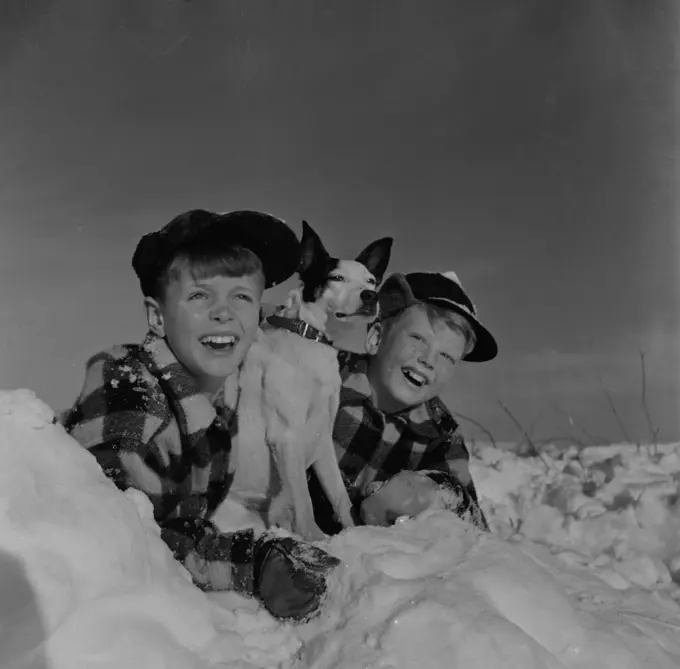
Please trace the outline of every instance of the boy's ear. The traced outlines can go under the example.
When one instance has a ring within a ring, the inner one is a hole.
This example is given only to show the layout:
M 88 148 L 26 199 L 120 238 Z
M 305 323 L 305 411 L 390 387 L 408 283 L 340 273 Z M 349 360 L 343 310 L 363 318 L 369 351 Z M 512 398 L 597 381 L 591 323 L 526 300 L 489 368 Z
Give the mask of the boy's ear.
M 378 350 L 382 335 L 382 324 L 379 322 L 374 322 L 368 329 L 366 339 L 366 352 L 371 355 L 375 355 Z
M 162 311 L 158 302 L 156 299 L 149 297 L 144 297 L 144 304 L 149 330 L 154 334 L 160 337 L 165 337 L 164 320 Z
M 380 284 L 389 264 L 391 249 L 394 239 L 390 237 L 386 237 L 375 241 L 370 244 L 354 259 L 365 266 L 371 274 L 375 277 L 378 284 Z
M 303 273 L 319 262 L 323 262 L 330 257 L 317 233 L 311 227 L 306 221 L 302 221 L 303 231 L 301 242 L 301 258 L 298 272 Z

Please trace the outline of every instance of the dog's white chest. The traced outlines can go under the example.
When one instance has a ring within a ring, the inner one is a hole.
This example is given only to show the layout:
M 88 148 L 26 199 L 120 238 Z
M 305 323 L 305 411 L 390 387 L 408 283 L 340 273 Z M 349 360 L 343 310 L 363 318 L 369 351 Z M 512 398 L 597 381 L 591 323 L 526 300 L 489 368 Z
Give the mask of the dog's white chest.
M 313 466 L 346 524 L 351 523 L 350 504 L 339 471 L 332 440 L 332 429 L 338 405 L 341 383 L 336 351 L 332 347 L 306 340 L 296 334 L 281 330 L 273 330 L 258 336 L 247 355 L 240 378 L 241 395 L 238 408 L 239 434 L 233 445 L 233 496 L 263 495 L 274 500 L 267 511 L 268 522 L 278 523 L 286 516 L 288 501 L 293 503 L 296 530 L 308 538 L 319 538 L 319 531 L 314 521 L 312 505 L 307 486 L 306 470 Z
M 234 476 L 231 486 L 231 492 L 239 494 L 268 495 L 270 491 L 272 472 L 270 452 L 265 439 L 248 439 L 248 443 L 238 435 L 232 442 L 232 451 L 230 457 L 230 469 Z

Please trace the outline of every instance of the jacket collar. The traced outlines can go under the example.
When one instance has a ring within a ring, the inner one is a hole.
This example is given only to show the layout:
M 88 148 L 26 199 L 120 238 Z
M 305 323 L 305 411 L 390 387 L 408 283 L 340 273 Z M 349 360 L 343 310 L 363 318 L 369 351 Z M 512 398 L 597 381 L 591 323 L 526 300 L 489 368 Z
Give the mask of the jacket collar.
M 372 398 L 373 394 L 372 389 L 368 376 L 368 371 L 371 359 L 371 355 L 356 355 L 350 364 L 351 370 L 343 380 L 343 388 L 350 390 L 359 395 L 376 411 L 382 415 L 408 424 L 414 432 L 428 439 L 432 439 L 440 437 L 445 433 L 456 430 L 457 424 L 439 397 L 434 398 L 423 404 L 401 410 L 395 413 L 387 414 L 376 407 Z
M 181 424 L 183 434 L 192 435 L 208 428 L 218 415 L 225 419 L 224 390 L 222 388 L 213 403 L 200 391 L 194 379 L 174 355 L 164 339 L 149 332 L 142 345 L 141 353 L 146 358 L 145 363 L 160 385 L 171 404 Z

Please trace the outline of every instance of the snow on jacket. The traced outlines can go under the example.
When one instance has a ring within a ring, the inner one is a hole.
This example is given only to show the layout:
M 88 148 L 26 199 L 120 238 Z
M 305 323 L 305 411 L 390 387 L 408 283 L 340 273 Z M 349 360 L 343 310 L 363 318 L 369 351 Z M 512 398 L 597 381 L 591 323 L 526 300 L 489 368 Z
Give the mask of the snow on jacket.
M 222 579 L 241 578 L 249 570 L 244 568 L 251 556 L 233 543 L 210 522 L 210 517 L 226 495 L 232 477 L 229 473 L 229 457 L 232 439 L 237 429 L 235 412 L 224 404 L 223 394 L 213 403 L 198 391 L 194 381 L 176 359 L 162 338 L 149 334 L 141 345 L 122 345 L 93 356 L 87 363 L 84 385 L 75 405 L 63 418 L 64 426 L 76 440 L 95 456 L 106 474 L 121 490 L 131 487 L 141 490 L 150 498 L 163 538 L 179 561 L 185 565 L 198 585 L 207 589 L 215 587 L 212 575 L 217 571 Z M 225 546 L 228 559 L 239 564 L 238 577 L 236 570 L 224 577 Z M 248 583 L 235 584 L 247 590 Z

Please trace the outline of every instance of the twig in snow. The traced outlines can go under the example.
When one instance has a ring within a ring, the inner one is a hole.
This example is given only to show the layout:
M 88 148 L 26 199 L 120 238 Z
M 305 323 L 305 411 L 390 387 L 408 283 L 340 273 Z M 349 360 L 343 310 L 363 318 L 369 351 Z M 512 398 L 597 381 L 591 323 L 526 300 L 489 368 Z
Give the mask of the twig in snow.
M 452 411 L 451 413 L 456 417 L 469 422 L 479 428 L 482 432 L 488 436 L 494 448 L 498 448 L 496 442 L 491 432 L 487 429 L 480 423 L 474 419 L 464 415 L 457 412 Z
M 529 434 L 527 433 L 514 415 L 503 402 L 499 398 L 498 402 L 502 409 L 510 418 L 518 429 L 523 435 L 527 443 L 532 450 L 532 454 L 538 457 L 539 456 L 539 452 L 531 438 Z
M 639 351 L 641 366 L 641 400 L 643 409 L 651 435 L 652 441 L 655 451 L 658 449 L 658 439 L 659 429 L 654 427 L 646 396 L 646 371 L 644 350 L 640 349 Z
M 614 401 L 601 376 L 598 376 L 603 391 L 613 414 L 616 420 L 624 438 L 627 443 L 635 443 L 638 447 L 638 451 L 640 448 L 640 443 L 631 439 L 620 417 Z

